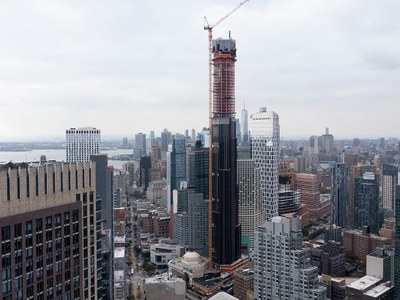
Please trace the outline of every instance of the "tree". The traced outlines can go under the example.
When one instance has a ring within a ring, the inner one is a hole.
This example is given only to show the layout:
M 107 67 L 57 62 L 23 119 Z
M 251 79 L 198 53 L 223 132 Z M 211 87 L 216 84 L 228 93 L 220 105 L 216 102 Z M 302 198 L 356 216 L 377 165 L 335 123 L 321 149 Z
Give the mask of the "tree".
M 138 286 L 137 289 L 136 294 L 136 298 L 139 298 L 139 300 L 142 296 L 142 292 L 140 286 Z

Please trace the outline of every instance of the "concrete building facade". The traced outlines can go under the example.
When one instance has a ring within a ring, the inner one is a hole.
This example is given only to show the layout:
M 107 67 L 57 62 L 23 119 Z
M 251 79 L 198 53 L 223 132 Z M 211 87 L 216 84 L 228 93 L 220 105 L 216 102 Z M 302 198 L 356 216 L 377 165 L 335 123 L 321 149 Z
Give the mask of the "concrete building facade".
M 100 199 L 96 197 L 95 183 L 96 179 L 96 167 L 94 163 L 78 163 L 74 164 L 60 163 L 42 164 L 8 164 L 0 167 L 0 206 L 1 252 L 2 288 L 0 294 L 1 299 L 43 299 L 60 297 L 74 299 L 102 299 L 101 272 L 101 240 L 97 239 L 101 230 L 100 207 Z
M 278 216 L 267 222 L 256 231 L 256 237 L 255 241 L 256 253 L 254 260 L 254 292 L 255 298 L 260 300 L 267 299 L 327 299 L 327 294 L 326 287 L 320 284 L 318 280 L 318 268 L 310 265 L 308 250 L 302 248 L 302 234 L 298 217 L 289 218 Z

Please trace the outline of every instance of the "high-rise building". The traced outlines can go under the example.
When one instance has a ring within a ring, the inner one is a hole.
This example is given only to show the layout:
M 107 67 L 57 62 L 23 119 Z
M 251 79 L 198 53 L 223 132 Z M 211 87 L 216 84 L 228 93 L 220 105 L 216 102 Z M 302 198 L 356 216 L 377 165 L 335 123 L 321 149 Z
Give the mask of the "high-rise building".
M 238 212 L 236 169 L 237 151 L 236 135 L 235 112 L 235 77 L 236 43 L 233 39 L 220 39 L 212 41 L 213 63 L 213 98 L 212 117 L 211 121 L 212 125 L 211 131 L 212 139 L 212 199 L 212 229 L 210 233 L 212 236 L 211 253 L 212 261 L 216 266 L 231 265 L 241 258 L 241 227 L 239 223 Z
M 345 163 L 334 163 L 331 169 L 332 171 L 332 177 L 331 192 L 332 202 L 331 223 L 341 227 L 345 228 L 349 225 L 348 220 L 349 205 L 348 174 L 349 169 L 347 167 Z
M 254 231 L 265 221 L 264 216 L 264 209 L 261 196 L 260 181 L 260 169 L 255 167 L 255 161 L 251 159 L 237 160 L 237 174 L 238 186 L 239 220 L 242 230 L 241 234 L 242 238 L 242 245 L 247 244 L 251 254 L 254 250 Z
M 323 134 L 320 138 L 320 153 L 325 154 L 334 154 L 334 139 L 333 135 L 329 133 L 329 128 L 326 128 L 325 130 L 325 134 Z
M 2 287 L 0 294 L 1 299 L 102 299 L 101 260 L 101 242 L 100 238 L 101 220 L 96 218 L 100 213 L 100 198 L 96 197 L 96 166 L 93 162 L 70 164 L 58 163 L 36 164 L 9 164 L 0 166 L 0 201 L 1 255 Z
M 305 210 L 307 210 L 310 214 L 310 218 L 313 220 L 318 220 L 320 216 L 320 189 L 319 191 L 320 183 L 318 175 L 314 174 L 300 173 L 296 173 L 295 178 L 296 187 L 301 190 L 301 203 L 305 206 Z
M 279 181 L 278 204 L 278 211 L 279 215 L 282 215 L 290 213 L 299 214 L 301 207 L 301 194 L 300 189 L 293 189 L 292 187 L 294 178 L 291 177 L 290 174 L 279 174 Z
M 250 116 L 250 133 L 251 155 L 255 162 L 255 166 L 260 169 L 260 179 L 261 195 L 266 215 L 266 220 L 271 220 L 273 217 L 278 215 L 278 192 L 279 188 L 278 184 L 279 168 L 279 144 L 280 140 L 279 117 L 275 112 L 269 111 L 264 107 L 261 107 L 258 113 L 255 113 Z
M 209 199 L 209 149 L 202 147 L 201 142 L 197 141 L 194 147 L 190 149 L 187 153 L 187 177 L 188 185 L 194 188 L 197 193 L 202 193 L 204 199 Z
M 393 213 L 395 212 L 395 204 L 396 190 L 396 186 L 398 182 L 398 169 L 396 166 L 388 164 L 383 164 L 382 167 L 382 208 Z
M 259 300 L 268 299 L 327 299 L 327 292 L 326 287 L 320 284 L 318 278 L 318 268 L 311 266 L 309 256 L 308 250 L 302 248 L 302 234 L 298 217 L 290 218 L 278 216 L 268 221 L 257 230 L 255 240 L 256 254 L 254 260 L 254 298 Z
M 400 299 L 400 268 L 397 266 L 400 266 L 400 185 L 396 185 L 396 192 L 395 213 L 396 216 L 395 221 L 395 250 L 394 257 L 395 261 L 394 262 L 395 266 L 394 271 L 395 297 L 395 299 Z
M 369 226 L 371 233 L 377 234 L 381 226 L 383 219 L 381 221 L 381 215 L 379 209 L 379 175 L 372 172 L 365 172 L 362 176 L 355 179 L 355 224 L 356 228 L 361 228 L 364 226 Z
M 143 190 L 146 190 L 148 186 L 150 181 L 150 177 L 151 161 L 149 156 L 145 156 L 140 159 L 140 164 L 139 169 L 140 167 L 139 174 L 140 172 L 139 179 L 139 185 L 145 189 Z
M 173 136 L 170 144 L 168 148 L 167 157 L 167 185 L 168 189 L 167 194 L 167 206 L 169 212 L 171 207 L 172 201 L 172 191 L 179 188 L 181 182 L 186 180 L 186 151 L 185 140 L 183 136 Z
M 138 156 L 134 158 L 136 158 L 139 159 L 145 155 L 147 154 L 146 151 L 146 134 L 140 132 L 135 135 L 135 144 L 134 153 Z
M 208 256 L 208 200 L 204 198 L 202 193 L 196 193 L 194 188 L 189 188 L 182 182 L 181 188 L 177 189 L 173 191 L 174 203 L 174 214 L 173 218 L 174 220 L 173 227 L 174 225 L 173 236 L 180 244 L 185 246 L 187 250 L 197 252 L 203 256 Z
M 246 108 L 245 109 L 245 105 L 241 112 L 241 137 L 242 143 L 245 143 L 249 141 L 249 137 L 248 122 L 248 112 Z
M 103 288 L 102 295 L 103 299 L 110 299 L 108 295 L 113 295 L 114 283 L 113 281 L 114 277 L 114 271 L 113 267 L 114 265 L 113 258 L 114 248 L 113 243 L 108 243 L 109 240 L 113 240 L 114 234 L 113 230 L 114 218 L 114 211 L 113 198 L 114 194 L 113 187 L 113 176 L 114 170 L 112 166 L 108 166 L 108 158 L 106 154 L 100 154 L 96 155 L 91 155 L 90 160 L 96 163 L 96 194 L 100 197 L 101 205 L 101 214 L 102 230 L 106 233 L 102 245 L 107 245 L 109 249 L 103 257 L 102 264 L 103 276 Z M 108 269 L 108 273 L 104 271 Z
M 299 173 L 304 173 L 306 170 L 306 157 L 304 156 L 296 156 L 294 159 L 294 172 Z
M 90 160 L 90 156 L 96 154 L 100 153 L 100 130 L 92 127 L 87 127 L 85 128 L 71 128 L 66 130 L 66 160 L 68 163 L 73 162 L 87 162 Z
M 171 138 L 171 132 L 170 132 L 165 128 L 161 134 L 161 157 L 164 161 L 166 158 L 166 154 L 168 150 L 168 145 L 170 144 Z

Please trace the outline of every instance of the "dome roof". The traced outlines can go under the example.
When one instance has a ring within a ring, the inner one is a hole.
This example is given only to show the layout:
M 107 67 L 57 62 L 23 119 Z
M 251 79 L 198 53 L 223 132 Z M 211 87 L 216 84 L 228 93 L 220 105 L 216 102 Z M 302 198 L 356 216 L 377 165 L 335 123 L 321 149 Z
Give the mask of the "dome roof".
M 200 255 L 196 252 L 192 251 L 188 251 L 188 253 L 187 251 L 183 257 L 182 256 L 183 260 L 184 260 L 188 262 L 194 262 L 192 261 L 196 262 L 200 260 L 201 259 Z

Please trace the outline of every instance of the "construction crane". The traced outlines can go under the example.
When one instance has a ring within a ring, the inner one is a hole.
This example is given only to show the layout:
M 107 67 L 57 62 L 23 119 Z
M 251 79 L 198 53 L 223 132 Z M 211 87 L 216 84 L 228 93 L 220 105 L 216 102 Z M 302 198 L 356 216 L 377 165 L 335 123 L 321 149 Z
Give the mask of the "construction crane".
M 212 270 L 212 201 L 213 197 L 212 192 L 213 192 L 212 181 L 212 176 L 213 172 L 212 167 L 212 30 L 242 6 L 250 0 L 243 1 L 213 25 L 210 25 L 206 17 L 204 17 L 204 30 L 208 30 L 209 55 L 209 134 L 210 138 L 209 153 L 209 225 L 208 231 L 209 235 L 209 266 Z

